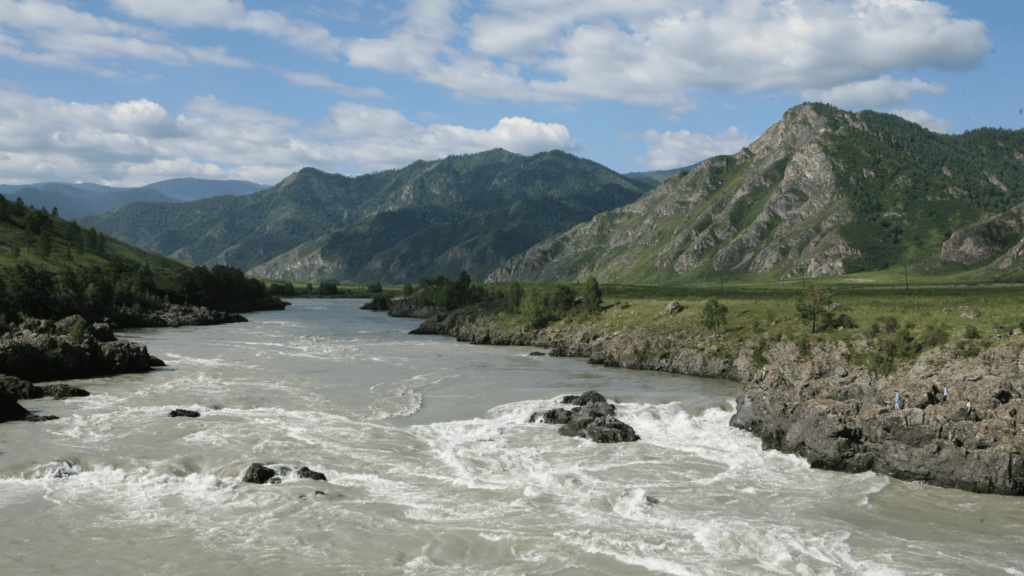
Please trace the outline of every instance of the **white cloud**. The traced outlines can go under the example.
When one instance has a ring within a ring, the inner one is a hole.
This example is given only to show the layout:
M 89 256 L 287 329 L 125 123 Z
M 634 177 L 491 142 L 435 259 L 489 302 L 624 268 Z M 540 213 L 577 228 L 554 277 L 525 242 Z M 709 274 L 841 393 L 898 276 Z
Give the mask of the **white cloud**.
M 954 127 L 954 122 L 944 119 L 935 117 L 926 111 L 918 109 L 895 109 L 890 112 L 907 120 L 918 124 L 927 129 L 937 133 L 949 133 Z
M 858 110 L 866 108 L 877 109 L 904 104 L 910 101 L 914 92 L 923 92 L 939 95 L 946 94 L 946 87 L 936 82 L 927 83 L 915 77 L 910 80 L 895 80 L 888 74 L 873 80 L 851 83 L 825 90 L 805 90 L 801 95 L 805 101 L 826 102 L 842 108 Z
M 650 128 L 642 137 L 647 145 L 646 158 L 637 158 L 638 164 L 655 169 L 669 169 L 687 166 L 714 156 L 725 154 L 735 154 L 753 141 L 735 127 L 731 127 L 725 131 L 713 136 L 692 133 L 686 130 L 660 133 Z
M 328 76 L 318 73 L 308 73 L 288 71 L 280 71 L 279 73 L 293 85 L 304 87 L 312 87 L 325 88 L 331 90 L 348 97 L 383 97 L 387 95 L 381 90 L 377 88 L 356 88 L 332 81 Z
M 687 95 L 701 91 L 748 93 L 760 91 L 823 92 L 842 87 L 853 93 L 858 83 L 870 82 L 900 69 L 932 68 L 945 71 L 962 71 L 978 67 L 989 44 L 983 22 L 955 18 L 948 7 L 926 0 L 721 0 L 638 0 L 631 2 L 604 0 L 491 0 L 489 8 L 470 15 L 463 26 L 451 16 L 464 8 L 450 0 L 409 0 L 401 24 L 382 37 L 354 39 L 344 49 L 352 64 L 408 74 L 417 79 L 438 84 L 467 95 L 542 101 L 606 99 L 691 112 L 697 108 Z M 941 87 L 925 83 L 902 86 L 897 82 L 895 88 L 932 91 Z
M 63 68 L 81 69 L 105 76 L 117 75 L 112 71 L 95 67 L 91 60 L 128 58 L 148 60 L 171 65 L 206 64 L 243 68 L 251 65 L 245 60 L 230 56 L 224 47 L 204 47 L 180 46 L 168 41 L 161 32 L 112 20 L 72 9 L 62 4 L 43 0 L 0 0 L 0 55 L 23 62 Z
M 344 155 L 363 166 L 381 168 L 402 166 L 418 159 L 435 159 L 454 154 L 470 153 L 499 148 L 525 155 L 556 149 L 574 152 L 582 151 L 585 147 L 571 138 L 568 128 L 559 124 L 540 123 L 523 117 L 503 118 L 492 128 L 481 130 L 446 124 L 431 124 L 425 127 L 410 121 L 396 111 L 371 107 L 358 104 L 340 103 L 331 110 L 335 133 L 338 138 L 334 146 L 345 150 Z
M 535 122 L 526 118 L 505 118 L 489 129 L 474 129 L 448 124 L 421 125 L 410 121 L 396 111 L 354 104 L 337 104 L 316 131 L 304 127 L 301 121 L 253 107 L 233 106 L 211 96 L 195 98 L 175 117 L 159 104 L 145 99 L 105 105 L 82 104 L 0 90 L 0 173 L 9 184 L 43 181 L 96 181 L 114 185 L 138 185 L 173 177 L 231 178 L 273 183 L 305 165 L 333 171 L 342 165 L 357 165 L 365 169 L 400 167 L 418 159 L 434 159 L 453 154 L 476 152 L 498 147 L 525 154 L 558 148 L 577 152 L 583 148 L 562 125 Z
M 254 32 L 278 39 L 295 48 L 332 57 L 341 52 L 342 42 L 321 25 L 300 20 L 290 19 L 278 12 L 267 10 L 247 10 L 241 0 L 111 0 L 111 4 L 117 9 L 131 16 L 163 24 L 185 27 L 207 26 Z

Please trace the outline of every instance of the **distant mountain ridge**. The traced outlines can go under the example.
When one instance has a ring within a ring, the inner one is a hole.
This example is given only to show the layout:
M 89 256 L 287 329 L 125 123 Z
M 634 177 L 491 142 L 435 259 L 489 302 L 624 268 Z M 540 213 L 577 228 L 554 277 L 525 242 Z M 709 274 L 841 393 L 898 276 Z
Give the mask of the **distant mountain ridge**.
M 136 188 L 110 187 L 93 183 L 64 183 L 54 182 L 25 185 L 0 185 L 0 193 L 11 200 L 21 197 L 27 205 L 51 209 L 56 206 L 60 215 L 66 218 L 78 218 L 90 215 L 96 215 L 133 202 L 176 203 L 215 196 L 248 194 L 264 189 L 266 185 L 234 180 L 221 181 L 190 178 L 178 178 L 159 182 Z
M 688 172 L 700 165 L 699 162 L 688 166 L 672 169 L 624 173 L 623 177 L 650 182 L 656 186 L 677 175 L 680 171 L 684 171 Z
M 402 168 L 353 177 L 304 168 L 269 189 L 248 196 L 211 198 L 183 204 L 131 204 L 102 215 L 83 219 L 83 223 L 144 248 L 198 263 L 226 263 L 268 278 L 310 281 L 325 279 L 396 282 L 416 281 L 420 275 L 457 274 L 464 269 L 481 279 L 506 259 L 554 233 L 568 229 L 598 213 L 636 200 L 653 187 L 625 178 L 602 165 L 557 150 L 528 157 L 498 149 L 476 154 L 458 155 L 431 162 L 419 161 Z
M 1024 262 L 1024 130 L 980 129 L 957 135 L 936 134 L 895 115 L 866 111 L 855 114 L 822 104 L 804 104 L 791 109 L 751 145 L 734 155 L 710 158 L 685 175 L 674 176 L 636 202 L 599 215 L 565 233 L 553 236 L 508 261 L 487 278 L 492 282 L 522 281 L 541 282 L 578 280 L 594 273 L 600 280 L 633 283 L 662 283 L 821 276 L 885 269 L 906 264 L 924 273 L 940 274 L 987 267 L 994 274 L 1021 270 Z

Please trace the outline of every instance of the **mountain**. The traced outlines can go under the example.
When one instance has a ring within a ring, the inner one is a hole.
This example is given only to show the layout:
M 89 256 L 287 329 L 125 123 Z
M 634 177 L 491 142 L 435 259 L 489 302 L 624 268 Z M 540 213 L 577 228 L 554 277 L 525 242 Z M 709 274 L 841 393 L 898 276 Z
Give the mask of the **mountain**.
M 681 170 L 688 172 L 701 164 L 697 163 L 689 166 L 673 169 L 638 172 L 632 172 L 623 174 L 624 177 L 636 180 L 645 181 L 651 185 L 656 186 L 677 175 Z
M 482 153 L 454 156 L 431 162 L 419 161 L 405 167 L 351 178 L 306 167 L 271 188 L 248 196 L 211 198 L 182 204 L 132 204 L 83 221 L 111 235 L 161 253 L 199 263 L 226 263 L 268 278 L 309 281 L 321 279 L 402 282 L 426 275 L 467 271 L 482 278 L 504 260 L 547 237 L 603 212 L 636 200 L 650 189 L 600 165 L 557 150 L 528 157 L 498 149 Z
M 56 206 L 60 215 L 72 219 L 90 215 L 98 215 L 123 205 L 135 202 L 173 203 L 215 196 L 248 194 L 264 189 L 266 185 L 234 180 L 221 181 L 190 178 L 180 178 L 158 182 L 137 188 L 119 188 L 90 183 L 41 183 L 29 185 L 0 185 L 0 193 L 12 200 L 21 197 L 27 205 L 50 208 Z
M 24 187 L 13 187 L 5 186 L 0 190 L 10 201 L 21 197 L 26 205 L 49 209 L 56 207 L 62 217 L 74 219 L 89 215 L 96 215 L 133 202 L 152 202 L 173 203 L 179 201 L 151 188 L 124 189 L 105 193 L 91 192 L 73 185 L 58 183 L 47 183 Z
M 235 196 L 251 194 L 267 188 L 267 185 L 237 180 L 216 180 L 189 178 L 179 178 L 156 182 L 146 186 L 181 201 L 186 201 L 228 195 Z
M 594 273 L 600 280 L 637 283 L 663 283 L 725 279 L 784 279 L 796 276 L 814 277 L 909 266 L 924 274 L 954 273 L 973 267 L 1007 272 L 1021 269 L 1024 250 L 1024 131 L 985 128 L 958 135 L 936 134 L 894 115 L 867 111 L 854 114 L 823 104 L 804 104 L 789 110 L 753 144 L 734 155 L 709 158 L 687 174 L 674 176 L 636 202 L 599 215 L 565 233 L 553 236 L 511 259 L 489 276 L 489 282 L 578 280 Z

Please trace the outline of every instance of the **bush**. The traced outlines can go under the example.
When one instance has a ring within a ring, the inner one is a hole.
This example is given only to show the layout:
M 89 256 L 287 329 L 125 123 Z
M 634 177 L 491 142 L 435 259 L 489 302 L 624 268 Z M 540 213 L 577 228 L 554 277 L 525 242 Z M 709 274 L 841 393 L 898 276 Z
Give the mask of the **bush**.
M 718 328 L 724 326 L 727 321 L 728 308 L 724 305 L 720 304 L 716 299 L 710 299 L 706 304 L 702 312 L 701 323 L 716 335 Z
M 318 294 L 322 296 L 330 296 L 338 294 L 337 286 L 329 281 L 324 281 L 319 284 L 318 289 Z
M 597 280 L 594 276 L 588 276 L 585 282 L 583 294 L 583 305 L 585 310 L 592 313 L 600 310 L 602 302 L 602 293 Z
M 935 347 L 947 343 L 949 338 L 949 331 L 943 326 L 939 326 L 931 324 L 924 328 L 921 335 L 918 339 L 924 347 L 929 348 Z
M 84 320 L 80 320 L 69 329 L 69 335 L 71 339 L 76 345 L 80 345 L 88 334 L 88 323 Z
M 815 333 L 819 326 L 825 328 L 831 326 L 833 321 L 832 312 L 828 309 L 832 303 L 832 292 L 821 286 L 815 286 L 807 289 L 797 298 L 796 309 L 801 319 L 812 324 L 812 333 Z
M 558 284 L 550 297 L 549 304 L 553 311 L 560 314 L 567 312 L 574 306 L 577 295 L 575 291 L 570 286 L 563 284 Z
M 404 297 L 409 297 L 414 293 L 414 289 L 411 283 L 407 281 L 403 286 L 402 292 Z
M 545 298 L 536 291 L 529 291 L 524 298 L 521 307 L 521 314 L 524 321 L 528 327 L 537 329 L 542 328 L 547 324 L 546 304 Z
M 524 289 L 517 281 L 513 281 L 509 287 L 507 299 L 507 306 L 510 311 L 514 312 L 518 312 L 524 297 Z
M 964 337 L 973 340 L 981 338 L 981 332 L 976 326 L 972 325 L 968 325 L 964 332 Z
M 367 285 L 367 291 L 371 293 L 379 293 L 383 292 L 383 288 L 381 282 L 374 282 Z

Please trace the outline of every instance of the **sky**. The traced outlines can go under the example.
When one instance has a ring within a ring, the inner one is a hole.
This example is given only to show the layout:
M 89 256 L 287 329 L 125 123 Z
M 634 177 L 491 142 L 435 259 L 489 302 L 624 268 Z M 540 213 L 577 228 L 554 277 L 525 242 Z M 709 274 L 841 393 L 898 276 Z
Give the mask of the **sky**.
M 1024 0 L 530 0 L 373 2 L 368 0 L 0 0 L 0 184 L 58 181 L 133 186 L 179 177 L 247 180 L 271 185 L 307 165 L 349 176 L 404 166 L 412 162 L 499 148 L 526 155 L 557 149 L 601 163 L 620 173 L 678 168 L 717 154 L 736 153 L 782 117 L 785 110 L 806 101 L 827 102 L 851 111 L 869 109 L 897 114 L 936 132 L 955 134 L 981 127 L 1022 128 L 1024 117 Z

